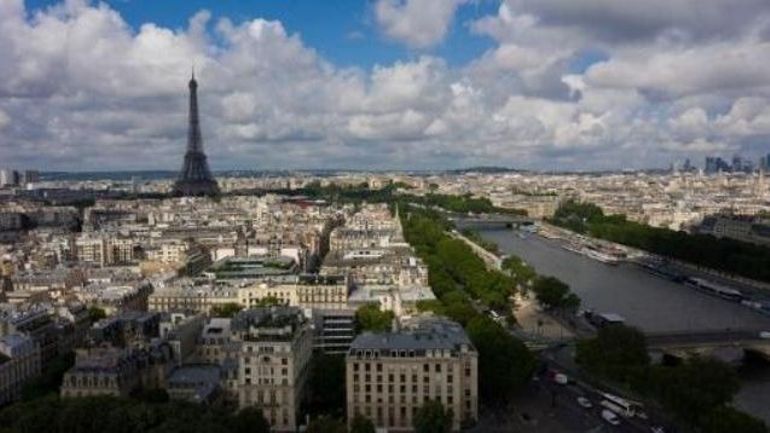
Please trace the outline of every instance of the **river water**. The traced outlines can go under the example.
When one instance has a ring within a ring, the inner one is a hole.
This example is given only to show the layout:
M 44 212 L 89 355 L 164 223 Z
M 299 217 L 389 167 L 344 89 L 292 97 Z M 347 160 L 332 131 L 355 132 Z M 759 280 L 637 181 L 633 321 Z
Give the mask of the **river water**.
M 484 230 L 480 232 L 485 239 L 496 242 L 503 253 L 517 255 L 542 275 L 554 276 L 569 284 L 574 292 L 580 296 L 583 308 L 591 309 L 597 312 L 612 312 L 622 315 L 629 324 L 648 332 L 672 332 L 696 330 L 716 330 L 766 327 L 770 331 L 770 318 L 746 307 L 701 293 L 690 288 L 653 275 L 633 265 L 612 266 L 563 249 L 554 241 L 533 234 L 521 239 L 515 231 L 509 230 Z M 742 373 L 744 385 L 736 400 L 738 406 L 770 424 L 770 368 L 764 367 Z

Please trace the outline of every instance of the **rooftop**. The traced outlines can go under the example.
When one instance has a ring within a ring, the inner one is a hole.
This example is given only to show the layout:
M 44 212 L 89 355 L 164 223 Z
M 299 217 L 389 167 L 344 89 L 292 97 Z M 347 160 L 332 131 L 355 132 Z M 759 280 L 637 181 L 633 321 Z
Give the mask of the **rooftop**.
M 463 328 L 458 324 L 447 319 L 435 317 L 428 319 L 417 320 L 399 332 L 379 333 L 365 333 L 357 337 L 351 345 L 351 354 L 359 350 L 378 350 L 383 356 L 387 356 L 387 352 L 404 350 L 419 354 L 427 350 L 449 350 L 455 352 L 461 350 L 463 345 L 473 351 L 473 346 Z

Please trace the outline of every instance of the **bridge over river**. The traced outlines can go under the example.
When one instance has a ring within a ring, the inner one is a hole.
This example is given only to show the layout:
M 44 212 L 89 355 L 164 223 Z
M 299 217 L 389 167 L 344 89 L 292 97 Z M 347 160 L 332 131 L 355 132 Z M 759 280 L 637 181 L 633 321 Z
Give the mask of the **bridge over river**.
M 745 351 L 753 351 L 767 355 L 770 341 L 761 339 L 759 332 L 770 331 L 770 317 L 745 306 L 708 295 L 686 286 L 653 275 L 635 265 L 625 264 L 612 266 L 563 249 L 557 243 L 535 235 L 521 236 L 510 229 L 479 230 L 483 238 L 497 243 L 503 254 L 515 254 L 534 267 L 539 274 L 554 276 L 566 282 L 582 300 L 584 308 L 600 312 L 616 313 L 624 317 L 627 323 L 640 329 L 645 333 L 652 348 L 668 354 L 710 353 L 725 347 L 741 355 Z M 747 396 L 738 394 L 738 402 L 742 407 L 770 422 L 770 405 L 752 405 L 758 399 L 770 400 L 770 378 L 747 383 Z

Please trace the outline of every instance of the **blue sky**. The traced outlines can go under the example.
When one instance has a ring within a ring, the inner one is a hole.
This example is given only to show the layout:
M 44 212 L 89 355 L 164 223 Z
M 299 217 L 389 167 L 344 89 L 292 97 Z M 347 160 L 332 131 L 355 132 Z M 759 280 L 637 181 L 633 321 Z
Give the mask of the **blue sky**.
M 493 40 L 483 35 L 472 34 L 467 26 L 469 22 L 495 12 L 499 6 L 498 0 L 480 0 L 460 6 L 455 17 L 455 21 L 446 38 L 438 45 L 422 50 L 416 51 L 383 36 L 374 22 L 373 11 L 373 2 L 364 0 L 133 0 L 102 0 L 118 12 L 132 27 L 137 28 L 146 23 L 154 23 L 164 27 L 180 29 L 186 27 L 190 17 L 200 10 L 210 10 L 214 19 L 226 17 L 237 23 L 258 18 L 280 21 L 289 33 L 298 33 L 307 45 L 317 50 L 323 57 L 339 66 L 358 66 L 368 69 L 377 64 L 389 64 L 401 59 L 411 59 L 421 54 L 429 53 L 442 57 L 451 65 L 463 65 L 494 46 Z M 27 0 L 28 10 L 42 8 L 57 4 L 62 0 Z

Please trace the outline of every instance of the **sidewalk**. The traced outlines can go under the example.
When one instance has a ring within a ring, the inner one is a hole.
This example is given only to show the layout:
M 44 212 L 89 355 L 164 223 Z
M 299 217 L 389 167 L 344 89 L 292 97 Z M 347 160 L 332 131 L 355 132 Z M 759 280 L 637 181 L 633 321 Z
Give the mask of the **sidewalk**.
M 516 319 L 519 326 L 526 333 L 549 339 L 565 339 L 575 337 L 574 332 L 556 320 L 548 314 L 540 310 L 538 303 L 533 297 L 523 297 L 520 292 L 515 295 L 515 302 L 516 308 L 513 309 L 513 314 Z

